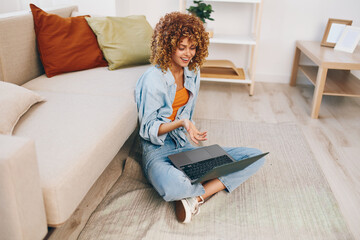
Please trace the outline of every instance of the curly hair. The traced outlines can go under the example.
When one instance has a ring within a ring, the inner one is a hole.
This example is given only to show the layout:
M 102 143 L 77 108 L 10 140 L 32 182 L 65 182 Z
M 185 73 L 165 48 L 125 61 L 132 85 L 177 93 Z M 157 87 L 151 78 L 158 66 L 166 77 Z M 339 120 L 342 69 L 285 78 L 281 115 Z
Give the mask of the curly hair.
M 171 62 L 172 56 L 177 49 L 182 39 L 187 37 L 192 42 L 196 45 L 196 51 L 195 55 L 188 66 L 190 70 L 194 70 L 197 71 L 202 65 L 208 55 L 209 38 L 201 20 L 195 16 L 178 12 L 173 12 L 167 14 L 159 20 L 156 26 L 152 37 L 150 62 L 155 65 L 158 65 L 164 73 L 171 67 Z

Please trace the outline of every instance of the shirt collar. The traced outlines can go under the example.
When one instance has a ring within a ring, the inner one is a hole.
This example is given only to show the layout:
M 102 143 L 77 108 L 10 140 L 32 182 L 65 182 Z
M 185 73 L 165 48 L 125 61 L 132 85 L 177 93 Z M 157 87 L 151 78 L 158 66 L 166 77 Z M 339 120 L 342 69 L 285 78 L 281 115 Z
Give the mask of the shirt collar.
M 170 70 L 169 68 L 165 73 L 164 75 L 168 85 L 170 86 L 171 85 L 175 84 L 175 79 L 171 71 Z
M 184 68 L 184 73 L 185 77 L 190 78 L 195 78 L 196 74 L 197 75 L 195 71 L 188 70 L 190 69 L 187 67 Z
M 169 86 L 175 84 L 175 80 L 169 68 L 164 74 L 166 81 Z M 186 66 L 184 69 L 184 74 L 185 78 L 189 79 L 194 79 L 196 77 L 197 73 L 194 71 L 189 70 L 188 66 L 187 68 Z M 157 65 L 156 66 L 161 72 L 161 68 Z M 186 80 L 185 82 L 187 82 Z

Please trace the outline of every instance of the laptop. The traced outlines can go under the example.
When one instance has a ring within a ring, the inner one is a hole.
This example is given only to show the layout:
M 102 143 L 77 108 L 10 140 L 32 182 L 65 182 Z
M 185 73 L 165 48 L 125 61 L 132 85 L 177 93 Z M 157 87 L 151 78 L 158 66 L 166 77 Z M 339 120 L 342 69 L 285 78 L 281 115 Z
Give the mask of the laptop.
M 244 169 L 248 166 L 260 159 L 269 153 L 269 152 L 264 153 L 251 157 L 236 161 L 222 148 L 218 144 L 207 146 L 188 151 L 182 152 L 168 156 L 172 163 L 187 176 L 190 180 L 192 184 L 199 183 L 209 180 L 213 179 Z

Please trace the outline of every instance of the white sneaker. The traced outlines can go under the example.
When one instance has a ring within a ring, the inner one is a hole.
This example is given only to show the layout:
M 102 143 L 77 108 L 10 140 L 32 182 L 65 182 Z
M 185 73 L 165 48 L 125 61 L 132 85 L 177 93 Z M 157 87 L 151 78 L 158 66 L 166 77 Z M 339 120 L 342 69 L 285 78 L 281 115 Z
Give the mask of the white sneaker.
M 196 197 L 195 197 L 183 199 L 175 202 L 176 214 L 178 221 L 182 223 L 188 223 L 190 222 L 193 215 L 195 216 L 196 215 L 200 213 L 200 206 L 204 201 L 204 200 L 200 195 L 200 197 L 202 201 L 200 202 L 199 203 Z

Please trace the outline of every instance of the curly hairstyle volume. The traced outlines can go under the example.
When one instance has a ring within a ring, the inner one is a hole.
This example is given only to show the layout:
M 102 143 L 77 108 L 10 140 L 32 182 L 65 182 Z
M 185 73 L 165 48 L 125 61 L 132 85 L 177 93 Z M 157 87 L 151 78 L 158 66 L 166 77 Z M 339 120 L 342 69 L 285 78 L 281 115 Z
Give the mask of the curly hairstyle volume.
M 152 37 L 150 62 L 155 65 L 159 66 L 164 73 L 171 67 L 171 62 L 172 56 L 177 49 L 182 39 L 187 37 L 190 41 L 196 45 L 196 51 L 195 55 L 188 66 L 190 70 L 194 70 L 197 71 L 202 65 L 208 55 L 208 51 L 209 39 L 208 34 L 205 30 L 203 23 L 198 17 L 191 15 L 178 12 L 173 12 L 167 14 L 159 20 L 156 26 Z

